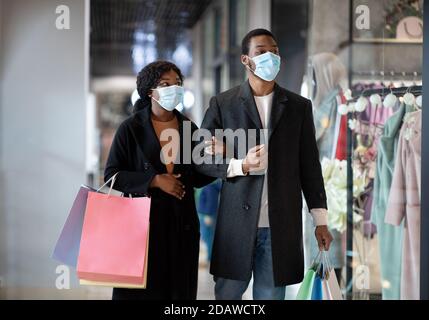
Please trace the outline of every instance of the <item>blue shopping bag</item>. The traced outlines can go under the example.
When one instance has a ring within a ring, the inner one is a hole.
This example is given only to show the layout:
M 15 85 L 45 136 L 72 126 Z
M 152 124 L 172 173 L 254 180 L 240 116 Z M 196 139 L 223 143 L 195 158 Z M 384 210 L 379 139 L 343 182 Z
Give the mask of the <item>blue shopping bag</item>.
M 322 287 L 322 279 L 318 276 L 320 275 L 316 275 L 314 279 L 312 291 L 311 300 L 323 300 Z

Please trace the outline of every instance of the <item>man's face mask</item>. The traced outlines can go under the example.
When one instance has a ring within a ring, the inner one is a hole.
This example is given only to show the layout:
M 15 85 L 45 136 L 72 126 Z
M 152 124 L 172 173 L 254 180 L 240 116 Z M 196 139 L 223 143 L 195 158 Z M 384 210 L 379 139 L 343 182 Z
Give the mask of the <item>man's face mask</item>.
M 183 103 L 184 91 L 183 87 L 175 85 L 171 85 L 173 86 L 164 87 L 162 88 L 152 89 L 157 91 L 159 95 L 159 100 L 156 100 L 156 99 L 152 97 L 161 107 L 168 111 L 172 111 L 178 106 Z
M 266 52 L 266 53 L 250 58 L 255 64 L 255 71 L 252 70 L 253 73 L 260 78 L 266 81 L 273 81 L 276 77 L 280 70 L 281 59 L 279 55 L 274 54 L 270 52 Z

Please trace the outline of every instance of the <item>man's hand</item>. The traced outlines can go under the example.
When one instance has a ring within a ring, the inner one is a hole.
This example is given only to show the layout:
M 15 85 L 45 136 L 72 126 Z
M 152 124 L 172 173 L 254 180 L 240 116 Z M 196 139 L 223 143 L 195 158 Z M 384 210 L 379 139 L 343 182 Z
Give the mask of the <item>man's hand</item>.
M 326 225 L 321 225 L 323 226 L 317 226 L 315 230 L 315 234 L 318 244 L 320 250 L 323 250 L 328 251 L 333 238 Z
M 249 150 L 247 155 L 246 157 L 243 161 L 242 167 L 243 173 L 256 172 L 261 171 L 266 169 L 268 165 L 268 154 L 265 148 L 265 145 L 257 145 Z
M 226 149 L 224 143 L 218 140 L 213 136 L 211 141 L 206 141 L 205 144 L 205 151 L 207 154 L 214 155 L 221 155 L 225 156 Z
M 182 200 L 185 194 L 185 187 L 178 179 L 180 178 L 180 174 L 175 175 L 171 174 L 159 174 L 154 177 L 151 184 L 151 187 L 156 188 L 158 188 L 167 193 L 175 197 L 180 200 Z

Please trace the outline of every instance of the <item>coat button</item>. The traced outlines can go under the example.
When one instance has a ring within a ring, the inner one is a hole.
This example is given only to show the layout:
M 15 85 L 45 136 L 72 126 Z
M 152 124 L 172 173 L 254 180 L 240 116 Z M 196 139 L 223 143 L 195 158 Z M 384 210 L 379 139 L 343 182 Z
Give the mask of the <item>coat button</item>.
M 243 204 L 242 208 L 247 211 L 251 208 L 250 207 L 248 204 Z
M 150 166 L 149 163 L 144 163 L 144 170 L 148 170 Z

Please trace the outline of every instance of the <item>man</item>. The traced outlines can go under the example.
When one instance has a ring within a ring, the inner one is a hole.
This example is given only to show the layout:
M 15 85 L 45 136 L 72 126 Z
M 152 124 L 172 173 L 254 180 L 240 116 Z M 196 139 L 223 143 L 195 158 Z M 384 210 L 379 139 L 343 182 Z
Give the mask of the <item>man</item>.
M 280 87 L 274 80 L 280 69 L 280 57 L 276 40 L 272 33 L 264 29 L 257 29 L 248 33 L 243 40 L 241 62 L 247 70 L 248 81 L 239 86 L 212 98 L 201 127 L 207 129 L 215 136 L 215 129 L 245 129 L 251 137 L 257 128 L 256 139 L 260 145 L 246 145 L 246 154 L 242 157 L 234 140 L 223 138 L 226 146 L 233 145 L 233 156 L 221 155 L 224 163 L 206 164 L 199 166 L 199 170 L 208 175 L 223 179 L 210 271 L 215 276 L 215 299 L 241 300 L 253 273 L 253 299 L 283 300 L 285 296 L 285 286 L 302 282 L 304 269 L 302 233 L 302 192 L 311 211 L 316 228 L 315 233 L 320 248 L 328 250 L 332 238 L 327 228 L 327 214 L 326 197 L 315 137 L 311 101 Z M 263 129 L 268 129 L 268 135 L 264 133 Z

